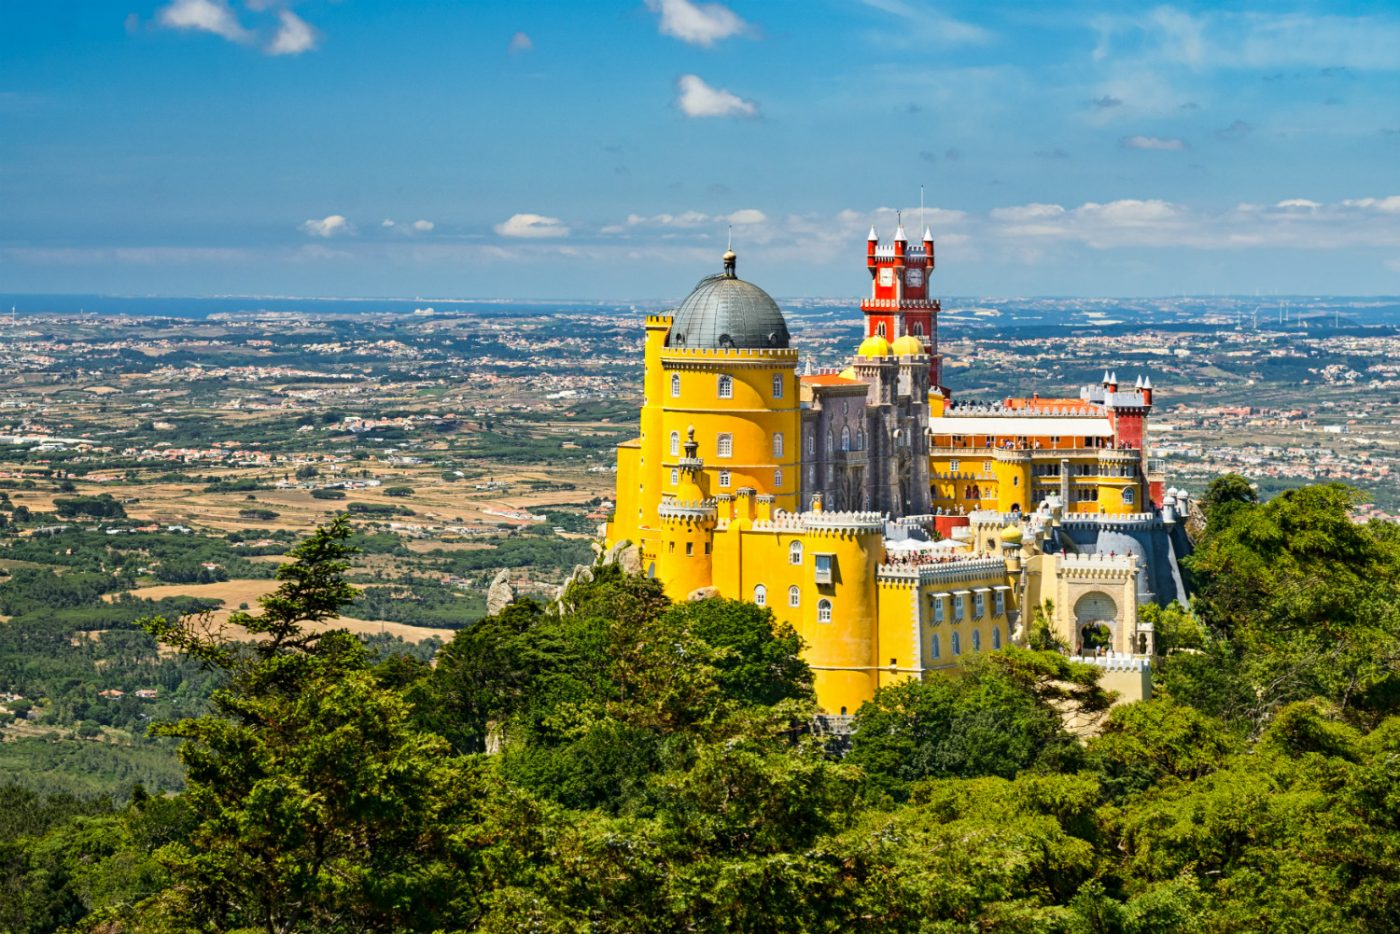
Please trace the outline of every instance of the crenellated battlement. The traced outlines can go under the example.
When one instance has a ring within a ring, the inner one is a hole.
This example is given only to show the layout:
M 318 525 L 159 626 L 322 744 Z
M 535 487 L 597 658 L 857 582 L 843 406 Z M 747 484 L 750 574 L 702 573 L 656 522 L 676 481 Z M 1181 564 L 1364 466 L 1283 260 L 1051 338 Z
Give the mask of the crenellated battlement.
M 687 501 L 680 501 L 672 499 L 662 500 L 657 509 L 657 515 L 664 520 L 691 522 L 717 519 L 718 511 L 714 500 Z
M 1001 558 L 982 556 L 969 557 L 950 557 L 926 563 L 914 564 L 889 562 L 879 565 L 876 570 L 877 581 L 898 584 L 915 584 L 922 586 L 962 583 L 1004 577 L 1007 565 Z

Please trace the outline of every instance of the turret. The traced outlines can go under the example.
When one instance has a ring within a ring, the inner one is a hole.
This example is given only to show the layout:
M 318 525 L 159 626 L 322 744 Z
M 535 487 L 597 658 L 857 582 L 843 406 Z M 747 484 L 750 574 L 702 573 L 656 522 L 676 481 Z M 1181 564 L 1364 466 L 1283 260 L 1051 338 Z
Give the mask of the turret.
M 931 271 L 934 267 L 934 243 L 930 227 L 926 226 L 923 235 L 923 240 L 925 259 L 925 268 Z
M 1150 376 L 1143 378 L 1141 387 L 1141 391 L 1143 399 L 1143 405 L 1149 408 L 1152 404 L 1152 400 L 1153 388 L 1151 383 Z
M 879 240 L 878 234 L 873 224 L 870 229 L 867 241 L 867 266 L 873 278 L 876 271 L 876 262 L 875 255 Z

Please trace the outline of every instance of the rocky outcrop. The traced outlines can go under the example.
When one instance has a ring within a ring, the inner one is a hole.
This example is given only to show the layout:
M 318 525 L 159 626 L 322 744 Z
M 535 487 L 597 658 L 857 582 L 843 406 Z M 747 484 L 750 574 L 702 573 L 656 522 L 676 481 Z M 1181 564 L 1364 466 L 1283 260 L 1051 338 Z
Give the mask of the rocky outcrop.
M 718 589 L 712 586 L 695 589 L 687 595 L 687 600 L 693 602 L 711 598 L 719 595 Z
M 509 573 L 506 569 L 501 569 L 493 580 L 487 593 L 487 615 L 493 615 L 498 613 L 516 599 L 516 592 L 511 583 Z
M 622 540 L 610 547 L 603 555 L 603 565 L 616 564 L 627 574 L 637 574 L 642 572 L 642 563 L 640 549 L 629 540 Z

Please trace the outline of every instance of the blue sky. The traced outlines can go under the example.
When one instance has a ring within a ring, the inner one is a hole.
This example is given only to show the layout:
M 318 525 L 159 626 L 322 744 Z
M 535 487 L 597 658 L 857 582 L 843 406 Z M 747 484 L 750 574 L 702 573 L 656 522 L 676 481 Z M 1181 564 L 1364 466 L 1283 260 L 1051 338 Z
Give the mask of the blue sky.
M 858 295 L 867 287 L 861 254 L 872 221 L 888 238 L 898 208 L 914 233 L 921 184 L 939 251 L 938 290 L 951 295 L 1168 295 L 1182 292 L 1400 294 L 1400 3 L 1206 4 L 921 2 L 917 0 L 639 0 L 514 3 L 435 0 L 4 0 L 0 47 L 0 291 L 615 299 L 678 296 L 715 267 L 731 224 L 743 274 L 779 295 Z

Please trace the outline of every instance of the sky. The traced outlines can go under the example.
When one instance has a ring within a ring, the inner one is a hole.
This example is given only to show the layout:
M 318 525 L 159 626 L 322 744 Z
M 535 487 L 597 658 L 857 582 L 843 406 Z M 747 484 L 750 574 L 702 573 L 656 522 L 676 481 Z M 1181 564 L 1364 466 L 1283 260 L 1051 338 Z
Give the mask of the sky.
M 150 294 L 638 299 L 679 297 L 718 265 L 731 229 L 741 275 L 779 296 L 857 296 L 869 289 L 863 258 L 869 226 L 889 240 L 899 210 L 912 237 L 927 223 L 937 242 L 937 292 L 956 296 L 1150 296 L 1188 294 L 1400 294 L 1400 2 L 1174 4 L 885 0 L 535 0 L 0 0 L 0 292 Z

